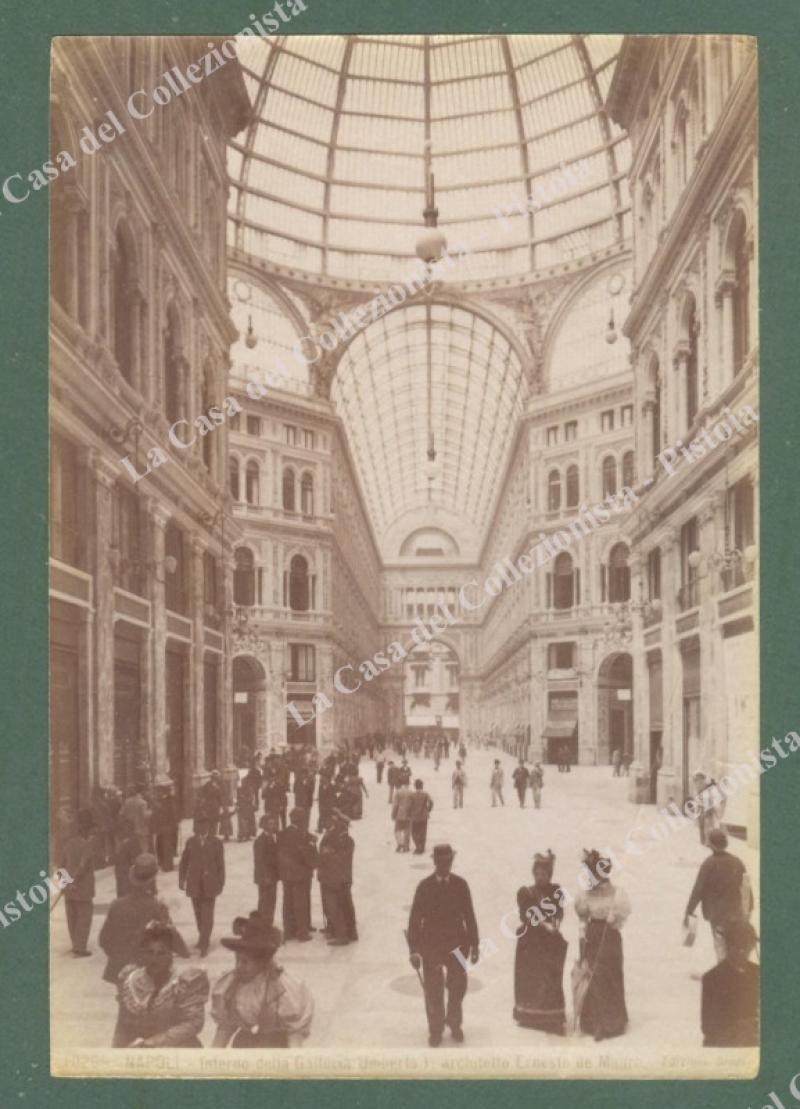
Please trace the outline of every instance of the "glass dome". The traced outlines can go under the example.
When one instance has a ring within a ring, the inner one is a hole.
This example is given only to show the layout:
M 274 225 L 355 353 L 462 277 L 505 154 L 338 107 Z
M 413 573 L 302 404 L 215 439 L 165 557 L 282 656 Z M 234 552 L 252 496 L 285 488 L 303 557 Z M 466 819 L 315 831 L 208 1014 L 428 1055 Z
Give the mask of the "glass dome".
M 261 258 L 311 273 L 361 280 L 393 279 L 411 263 L 424 220 L 426 165 L 433 172 L 440 227 L 451 245 L 469 249 L 471 278 L 495 278 L 523 274 L 592 253 L 628 236 L 629 204 L 626 181 L 630 152 L 625 134 L 610 121 L 603 107 L 622 36 L 573 35 L 367 36 L 249 38 L 239 54 L 254 109 L 253 121 L 229 147 L 231 245 Z

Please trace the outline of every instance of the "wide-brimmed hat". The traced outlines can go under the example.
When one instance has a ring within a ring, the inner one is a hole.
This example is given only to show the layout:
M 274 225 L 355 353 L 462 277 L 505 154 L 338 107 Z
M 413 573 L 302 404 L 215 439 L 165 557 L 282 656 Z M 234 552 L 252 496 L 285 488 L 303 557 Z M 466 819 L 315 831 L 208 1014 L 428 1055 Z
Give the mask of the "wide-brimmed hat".
M 450 844 L 438 844 L 433 847 L 432 856 L 434 861 L 438 858 L 451 858 L 455 856 L 455 852 Z
M 249 917 L 236 917 L 232 925 L 233 937 L 223 937 L 220 942 L 226 948 L 235 951 L 241 951 L 266 958 L 270 958 L 279 948 L 283 940 L 282 931 L 268 924 L 261 915 L 254 911 Z
M 147 853 L 143 853 L 135 858 L 133 865 L 129 868 L 128 877 L 131 885 L 140 888 L 149 885 L 155 878 L 158 872 L 158 861 L 154 855 Z
M 343 824 L 349 826 L 350 822 L 350 818 L 343 812 L 339 809 L 334 808 L 331 813 L 331 815 L 334 819 Z

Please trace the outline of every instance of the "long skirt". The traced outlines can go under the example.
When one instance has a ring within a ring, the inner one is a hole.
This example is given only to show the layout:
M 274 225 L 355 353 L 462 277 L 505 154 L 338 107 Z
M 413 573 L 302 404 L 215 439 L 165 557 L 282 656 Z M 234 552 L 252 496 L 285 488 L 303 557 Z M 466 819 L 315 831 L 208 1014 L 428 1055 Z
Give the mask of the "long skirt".
M 622 940 L 619 931 L 600 920 L 590 920 L 587 925 L 585 955 L 589 970 L 590 978 L 580 1015 L 580 1027 L 583 1032 L 593 1035 L 596 1041 L 622 1035 L 627 1027 L 628 1017 L 625 1001 Z
M 567 944 L 560 932 L 553 932 L 542 926 L 528 927 L 526 931 L 517 941 L 515 960 L 515 1003 L 513 1013 L 514 1019 L 522 1026 L 563 1035 L 565 1019 L 565 999 L 563 985 L 563 972 L 567 949 Z

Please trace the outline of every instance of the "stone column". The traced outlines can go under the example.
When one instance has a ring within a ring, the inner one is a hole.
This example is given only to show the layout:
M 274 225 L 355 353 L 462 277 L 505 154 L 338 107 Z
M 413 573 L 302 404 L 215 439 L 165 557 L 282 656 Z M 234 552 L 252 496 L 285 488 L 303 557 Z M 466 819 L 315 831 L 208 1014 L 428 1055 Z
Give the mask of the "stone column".
M 95 527 L 89 546 L 89 564 L 94 572 L 93 686 L 95 731 L 93 747 L 96 753 L 95 782 L 114 783 L 114 582 L 110 555 L 112 547 L 113 490 L 119 471 L 93 448 L 89 451 L 88 468 L 91 476 L 89 495 Z
M 268 747 L 272 748 L 286 742 L 287 728 L 285 696 L 286 650 L 283 639 L 271 639 L 268 646 L 269 669 L 268 674 L 267 705 L 267 733 Z
M 223 648 L 220 678 L 222 703 L 219 719 L 218 750 L 219 763 L 228 789 L 232 804 L 235 799 L 238 780 L 238 773 L 233 756 L 233 672 L 231 642 L 228 614 L 233 609 L 233 593 L 232 589 L 234 566 L 234 560 L 224 548 L 219 559 L 219 571 L 221 575 L 222 603 L 222 624 Z
M 680 555 L 679 532 L 671 528 L 661 543 L 662 608 L 661 635 L 662 669 L 662 737 L 663 763 L 659 773 L 657 792 L 657 803 L 664 806 L 671 797 L 681 804 L 682 733 L 683 729 L 682 682 L 682 662 L 675 640 L 675 619 L 677 612 L 677 593 L 680 586 Z
M 632 695 L 633 721 L 633 760 L 629 785 L 629 799 L 636 803 L 643 803 L 649 800 L 650 768 L 649 719 L 649 676 L 643 644 L 643 619 L 640 604 L 644 596 L 643 561 L 636 553 L 629 560 L 631 579 L 631 612 L 632 634 L 631 648 L 633 683 Z
M 165 598 L 166 570 L 164 565 L 165 553 L 165 530 L 171 515 L 168 508 L 151 497 L 146 502 L 150 536 L 149 540 L 151 621 L 148 649 L 148 657 L 150 701 L 151 768 L 154 783 L 170 782 L 167 750 L 166 665 L 166 602 Z

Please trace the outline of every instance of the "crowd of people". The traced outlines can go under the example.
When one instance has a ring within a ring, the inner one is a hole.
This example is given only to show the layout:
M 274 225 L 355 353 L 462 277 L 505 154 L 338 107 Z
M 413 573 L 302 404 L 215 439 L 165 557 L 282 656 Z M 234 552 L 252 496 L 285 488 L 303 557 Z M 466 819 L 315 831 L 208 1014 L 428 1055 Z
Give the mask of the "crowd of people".
M 314 1007 L 311 991 L 274 961 L 282 944 L 312 942 L 317 931 L 333 948 L 359 941 L 352 891 L 355 846 L 350 823 L 361 819 L 369 793 L 361 769 L 371 758 L 377 786 L 385 790 L 397 853 L 425 854 L 434 799 L 409 764 L 409 756 L 429 760 L 435 775 L 452 754 L 452 808 L 463 809 L 469 751 L 444 734 L 360 741 L 321 758 L 315 750 L 301 749 L 255 757 L 230 788 L 214 770 L 195 796 L 192 832 L 181 847 L 178 815 L 172 789 L 131 788 L 124 799 L 113 791 L 78 814 L 76 830 L 63 843 L 62 863 L 73 879 L 63 894 L 73 955 L 88 956 L 97 866 L 113 866 L 117 892 L 97 939 L 106 957 L 103 979 L 117 988 L 118 1016 L 114 1046 L 199 1046 L 207 1008 L 216 1027 L 213 1046 L 298 1047 L 310 1031 Z M 520 925 L 516 939 L 513 1016 L 518 1025 L 562 1036 L 568 1028 L 564 978 L 568 944 L 560 931 L 569 902 L 580 920 L 580 938 L 571 980 L 573 1027 L 599 1041 L 624 1034 L 628 1025 L 621 930 L 632 909 L 626 890 L 611 880 L 612 860 L 591 849 L 583 854 L 590 885 L 572 900 L 555 880 L 553 851 L 534 855 L 532 883 L 517 890 Z M 758 966 L 749 959 L 757 939 L 749 921 L 754 902 L 744 864 L 729 851 L 719 812 L 706 810 L 699 835 L 711 854 L 701 867 L 686 906 L 684 928 L 691 943 L 698 906 L 710 927 L 719 964 L 702 979 L 702 1033 L 707 1046 L 744 1046 L 758 1042 Z M 467 881 L 451 872 L 456 852 L 450 844 L 435 844 L 431 855 L 435 872 L 418 884 L 407 924 L 408 955 L 424 992 L 430 1046 L 440 1045 L 446 1027 L 457 1044 L 464 1040 L 463 1013 L 469 966 L 481 958 L 478 926 Z M 225 841 L 252 842 L 253 899 L 219 942 L 234 954 L 236 964 L 212 985 L 205 970 L 196 964 L 176 970 L 175 959 L 189 957 L 189 948 L 157 894 L 157 874 L 177 868 L 178 886 L 191 902 L 197 929 L 197 953 L 205 957 L 213 940 L 216 903 L 226 886 Z M 535 809 L 541 808 L 544 768 L 519 757 L 511 778 L 522 808 L 530 789 Z M 503 808 L 504 768 L 496 757 L 486 780 L 488 805 Z M 317 875 L 323 919 L 319 930 L 312 925 L 312 884 Z M 698 772 L 695 781 L 699 794 L 714 782 Z M 274 925 L 281 892 L 282 930 Z

